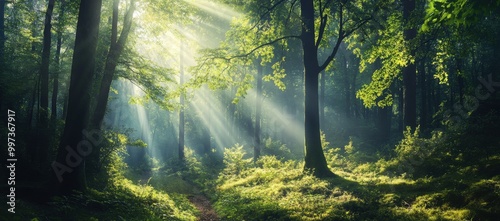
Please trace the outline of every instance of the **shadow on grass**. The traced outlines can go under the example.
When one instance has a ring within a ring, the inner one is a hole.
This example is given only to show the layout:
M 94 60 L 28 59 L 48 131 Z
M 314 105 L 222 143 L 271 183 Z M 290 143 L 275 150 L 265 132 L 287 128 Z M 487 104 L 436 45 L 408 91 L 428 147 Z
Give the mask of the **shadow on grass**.
M 348 192 L 361 200 L 343 205 L 345 210 L 355 214 L 356 220 L 456 220 L 465 217 L 476 220 L 496 220 L 500 213 L 500 176 L 493 176 L 489 173 L 479 173 L 474 169 L 458 172 L 450 172 L 436 178 L 425 178 L 417 179 L 412 183 L 385 184 L 375 183 L 361 183 L 338 176 L 339 177 L 324 179 L 329 182 L 331 188 L 336 187 Z

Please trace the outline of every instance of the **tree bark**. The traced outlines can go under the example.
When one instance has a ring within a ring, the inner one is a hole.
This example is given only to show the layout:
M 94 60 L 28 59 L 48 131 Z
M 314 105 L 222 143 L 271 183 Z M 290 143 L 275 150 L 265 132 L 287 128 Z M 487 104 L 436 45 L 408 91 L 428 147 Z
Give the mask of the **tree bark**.
M 49 0 L 45 16 L 45 19 L 43 35 L 43 41 L 42 58 L 40 70 L 41 85 L 40 86 L 40 110 L 38 118 L 37 130 L 39 130 L 38 144 L 39 146 L 39 154 L 40 166 L 45 165 L 46 158 L 48 154 L 49 139 L 47 131 L 48 127 L 48 116 L 49 86 L 49 67 L 50 61 L 51 39 L 51 33 L 52 23 L 51 25 L 52 16 L 55 0 Z
M 320 129 L 323 129 L 324 131 L 325 119 L 325 92 L 326 76 L 325 71 L 323 71 L 321 72 L 320 83 L 321 87 L 320 88 L 320 95 L 319 99 L 320 111 Z
M 57 161 L 53 163 L 53 169 L 56 163 L 62 164 L 71 169 L 71 172 L 59 171 L 55 170 L 55 179 L 57 190 L 61 193 L 68 194 L 75 190 L 86 191 L 85 168 L 85 160 L 73 162 L 69 156 L 82 151 L 78 149 L 86 139 L 82 134 L 87 127 L 90 102 L 90 91 L 94 74 L 95 57 L 98 37 L 102 0 L 87 0 L 80 2 L 79 12 L 71 72 L 71 78 L 69 92 L 68 107 L 66 121 L 57 156 Z
M 55 0 L 49 0 L 45 16 L 45 22 L 43 34 L 43 42 L 42 59 L 40 71 L 41 79 L 41 88 L 40 103 L 41 111 L 39 120 L 41 128 L 43 129 L 47 128 L 48 124 L 48 112 L 49 76 L 50 51 L 51 49 L 51 30 L 52 26 L 51 22 L 54 5 Z
M 343 50 L 342 63 L 342 69 L 344 70 L 343 77 L 344 81 L 344 85 L 345 107 L 345 116 L 348 118 L 355 117 L 355 114 L 350 110 L 356 110 L 350 107 L 353 105 L 351 103 L 351 91 L 350 89 L 351 85 L 349 75 L 348 61 L 347 60 L 348 58 L 346 54 L 347 50 Z
M 57 116 L 57 102 L 59 90 L 59 84 L 60 64 L 60 57 L 62 41 L 62 33 L 59 31 L 57 34 L 57 41 L 55 58 L 56 66 L 56 70 L 54 74 L 53 81 L 52 99 L 51 112 L 51 122 L 55 123 Z
M 124 25 L 119 38 L 119 40 L 117 36 L 118 10 L 119 0 L 114 0 L 113 5 L 112 30 L 111 37 L 111 43 L 106 60 L 103 76 L 101 82 L 99 93 L 97 97 L 97 102 L 95 110 L 92 119 L 91 123 L 91 127 L 96 129 L 100 129 L 105 115 L 108 101 L 109 93 L 114 75 L 118 62 L 126 43 L 128 37 L 131 30 L 133 14 L 135 10 L 135 0 L 132 0 L 129 8 L 125 15 L 124 21 Z
M 262 101 L 262 84 L 263 68 L 259 61 L 258 63 L 257 66 L 256 90 L 257 88 L 256 97 L 256 105 L 254 135 L 254 161 L 257 161 L 260 156 L 261 152 L 261 123 Z
M 428 126 L 427 123 L 428 115 L 427 102 L 428 104 L 427 93 L 428 88 L 427 90 L 425 67 L 425 59 L 422 59 L 419 66 L 419 82 L 421 94 L 420 111 L 420 129 L 425 132 Z
M 412 130 L 416 128 L 416 67 L 414 63 L 408 62 L 407 66 L 403 68 L 403 79 L 404 115 L 404 125 L 405 127 L 409 126 Z M 403 18 L 406 25 L 410 25 L 410 20 L 411 14 L 415 8 L 415 0 L 403 0 Z M 404 38 L 407 43 L 413 40 L 416 36 L 416 29 L 413 27 L 404 29 Z M 415 55 L 415 50 L 410 48 L 410 54 L 413 58 Z
M 305 170 L 312 170 L 313 174 L 318 177 L 326 177 L 333 176 L 333 174 L 329 169 L 322 148 L 320 134 L 319 115 L 318 92 L 318 78 L 321 70 L 318 63 L 317 48 L 315 44 L 314 7 L 313 1 L 309 0 L 301 0 L 301 18 L 302 22 L 301 35 L 301 39 L 303 52 L 305 91 Z
M 184 145 L 185 121 L 184 107 L 185 103 L 184 99 L 184 92 L 182 92 L 180 96 L 180 102 L 181 108 L 179 114 L 179 139 L 178 154 L 179 160 L 183 161 L 185 160 Z M 181 88 L 184 83 L 184 79 L 183 54 L 183 41 L 181 38 L 180 47 L 180 84 Z

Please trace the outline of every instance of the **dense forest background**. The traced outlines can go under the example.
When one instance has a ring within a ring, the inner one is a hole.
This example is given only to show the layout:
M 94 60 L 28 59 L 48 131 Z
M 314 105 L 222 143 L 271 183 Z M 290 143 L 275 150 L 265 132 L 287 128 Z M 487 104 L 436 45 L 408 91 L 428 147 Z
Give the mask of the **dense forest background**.
M 500 213 L 500 0 L 263 0 L 255 1 L 233 0 L 0 0 L 0 131 L 2 167 L 0 184 L 4 200 L 0 220 L 438 220 L 496 220 Z

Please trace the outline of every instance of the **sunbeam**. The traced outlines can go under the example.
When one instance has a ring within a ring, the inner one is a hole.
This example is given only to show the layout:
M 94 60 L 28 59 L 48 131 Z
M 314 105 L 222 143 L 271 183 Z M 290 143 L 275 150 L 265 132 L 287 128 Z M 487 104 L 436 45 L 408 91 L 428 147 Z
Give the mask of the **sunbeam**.
M 242 16 L 242 14 L 229 7 L 222 4 L 207 0 L 183 0 L 186 2 L 208 13 L 227 20 L 231 20 L 238 17 Z

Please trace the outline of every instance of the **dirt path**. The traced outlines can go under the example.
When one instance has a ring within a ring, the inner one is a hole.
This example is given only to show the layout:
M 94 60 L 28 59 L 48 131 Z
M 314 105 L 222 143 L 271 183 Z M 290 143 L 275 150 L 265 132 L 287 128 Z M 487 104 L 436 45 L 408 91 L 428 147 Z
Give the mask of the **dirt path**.
M 191 203 L 193 203 L 200 212 L 201 214 L 199 218 L 197 219 L 200 221 L 218 221 L 219 219 L 211 205 L 211 204 L 208 198 L 202 195 L 194 195 L 188 197 Z

